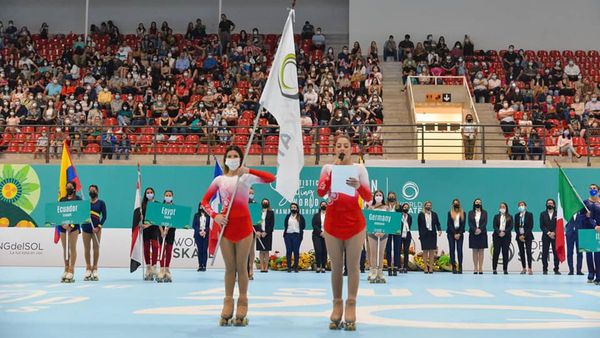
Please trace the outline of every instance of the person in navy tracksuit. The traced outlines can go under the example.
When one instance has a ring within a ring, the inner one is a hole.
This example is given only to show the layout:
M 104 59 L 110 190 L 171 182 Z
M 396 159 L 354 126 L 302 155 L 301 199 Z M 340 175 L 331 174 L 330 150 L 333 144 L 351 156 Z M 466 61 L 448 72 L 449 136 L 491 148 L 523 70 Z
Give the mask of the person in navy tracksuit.
M 576 213 L 566 225 L 565 231 L 566 233 L 567 261 L 569 268 L 569 275 L 574 275 L 575 272 L 573 262 L 573 250 L 576 249 L 576 271 L 577 275 L 585 275 L 581 272 L 583 260 L 583 254 L 579 250 L 578 230 L 582 228 L 585 214 L 580 213 Z
M 194 238 L 197 247 L 198 257 L 198 271 L 206 271 L 206 267 L 208 256 L 208 245 L 210 233 L 210 217 L 202 207 L 200 203 L 198 206 L 198 212 L 194 216 L 193 220 Z
M 590 198 L 584 201 L 584 203 L 587 209 L 582 210 L 585 214 L 583 225 L 583 229 L 594 229 L 598 232 L 600 232 L 600 205 L 599 186 L 596 184 L 591 184 L 589 188 Z M 588 266 L 588 283 L 595 283 L 596 285 L 600 285 L 600 252 L 595 252 L 593 253 L 586 253 L 586 258 Z

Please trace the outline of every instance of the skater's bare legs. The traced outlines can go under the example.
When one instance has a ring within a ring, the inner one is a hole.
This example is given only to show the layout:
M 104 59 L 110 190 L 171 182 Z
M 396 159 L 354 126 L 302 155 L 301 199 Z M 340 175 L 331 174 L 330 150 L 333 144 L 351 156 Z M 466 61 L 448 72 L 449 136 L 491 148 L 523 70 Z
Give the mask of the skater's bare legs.
M 86 264 L 86 270 L 92 270 L 91 257 L 91 248 L 92 234 L 87 233 L 83 232 L 82 235 L 83 242 L 84 248 L 84 256 Z

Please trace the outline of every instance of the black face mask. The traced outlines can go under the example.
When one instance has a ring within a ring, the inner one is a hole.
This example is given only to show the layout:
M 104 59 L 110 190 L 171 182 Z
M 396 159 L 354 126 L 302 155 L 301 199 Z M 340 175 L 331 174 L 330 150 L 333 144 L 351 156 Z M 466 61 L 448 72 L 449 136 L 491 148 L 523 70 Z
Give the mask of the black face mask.
M 474 204 L 474 208 L 476 209 L 480 209 L 481 207 L 481 205 L 479 204 Z
M 426 212 L 427 211 L 430 211 L 431 209 L 431 207 L 425 207 Z
M 98 197 L 98 193 L 94 191 L 90 192 L 89 193 L 90 198 L 94 199 Z
M 404 208 L 403 211 L 404 213 L 408 213 L 409 211 L 409 209 L 408 208 Z
M 552 205 L 547 205 L 546 209 L 547 208 L 549 210 L 553 210 L 554 208 L 554 206 Z
M 72 195 L 74 193 L 74 189 L 69 187 L 69 188 L 66 189 L 67 195 Z
M 269 203 L 262 203 L 262 207 L 266 209 L 267 208 L 269 207 Z
M 321 205 L 320 210 L 325 211 L 326 210 L 326 206 L 322 206 Z
M 388 202 L 392 203 L 396 201 L 396 198 L 394 197 L 389 197 L 388 200 Z
M 291 210 L 292 215 L 293 214 L 297 214 L 298 212 L 298 210 Z
M 460 205 L 459 204 L 455 204 L 453 205 L 455 209 L 459 209 Z

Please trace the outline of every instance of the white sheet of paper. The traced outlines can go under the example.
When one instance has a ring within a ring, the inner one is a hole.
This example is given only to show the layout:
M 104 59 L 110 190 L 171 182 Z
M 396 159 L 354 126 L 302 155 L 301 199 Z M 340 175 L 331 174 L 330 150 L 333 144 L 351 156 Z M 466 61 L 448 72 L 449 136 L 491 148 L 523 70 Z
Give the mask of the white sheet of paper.
M 355 196 L 356 189 L 346 184 L 347 179 L 352 178 L 358 178 L 358 170 L 356 166 L 352 165 L 334 165 L 332 168 L 332 175 L 331 173 L 332 180 L 331 187 L 331 191 L 335 193 L 343 193 L 351 196 Z

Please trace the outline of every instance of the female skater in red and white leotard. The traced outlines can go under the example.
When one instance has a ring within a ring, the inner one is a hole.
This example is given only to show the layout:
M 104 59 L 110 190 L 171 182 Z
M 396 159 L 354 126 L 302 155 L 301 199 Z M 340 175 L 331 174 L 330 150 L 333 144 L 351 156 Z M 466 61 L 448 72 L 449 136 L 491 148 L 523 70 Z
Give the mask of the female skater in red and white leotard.
M 352 195 L 331 192 L 331 179 L 332 165 L 325 165 L 322 169 L 317 191 L 319 196 L 328 195 L 328 204 L 324 227 L 326 246 L 331 259 L 332 277 L 333 308 L 330 318 L 331 322 L 330 329 L 338 329 L 344 326 L 346 330 L 355 330 L 356 312 L 355 308 L 360 276 L 359 264 L 363 244 L 365 240 L 365 220 L 359 205 L 359 196 L 366 202 L 370 202 L 372 198 L 367 170 L 362 164 L 352 164 L 351 156 L 352 152 L 350 139 L 346 135 L 341 135 L 336 138 L 334 151 L 336 155 L 335 165 L 353 165 L 357 167 L 358 177 L 347 179 L 346 184 L 356 189 Z M 348 279 L 348 294 L 344 310 L 342 300 L 344 252 L 346 256 Z M 345 323 L 341 324 L 342 314 L 344 314 Z
M 248 282 L 248 257 L 252 246 L 253 230 L 248 204 L 250 187 L 256 183 L 271 183 L 276 179 L 272 174 L 239 166 L 243 161 L 243 152 L 238 146 L 231 146 L 226 149 L 224 160 L 224 174 L 215 178 L 208 189 L 202 200 L 202 206 L 218 225 L 225 228 L 220 247 L 225 263 L 225 295 L 220 324 L 227 325 L 233 316 L 233 295 L 236 277 L 238 281 L 239 295 L 234 325 L 246 325 L 246 318 L 248 302 L 247 296 Z M 210 200 L 218 190 L 222 203 L 222 211 L 218 213 L 210 207 Z M 240 183 L 233 202 L 231 200 L 234 190 L 239 175 Z M 224 218 L 229 208 L 231 209 L 228 219 Z

